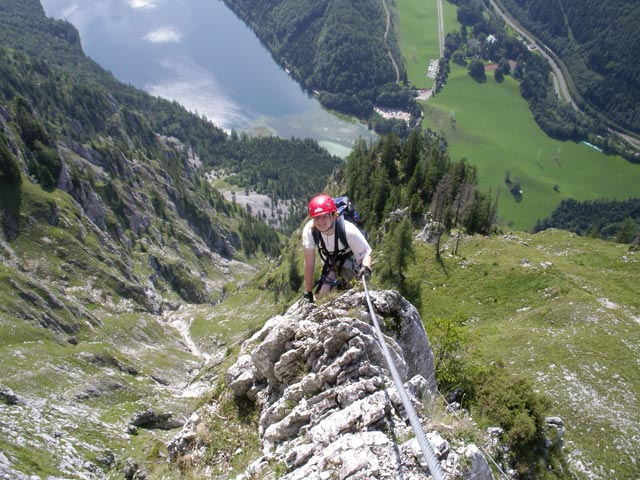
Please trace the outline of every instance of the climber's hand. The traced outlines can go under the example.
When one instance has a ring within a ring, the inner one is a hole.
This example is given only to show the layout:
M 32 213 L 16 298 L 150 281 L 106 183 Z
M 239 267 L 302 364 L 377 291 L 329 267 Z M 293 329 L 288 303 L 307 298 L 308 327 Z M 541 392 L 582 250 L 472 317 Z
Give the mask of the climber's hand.
M 370 267 L 366 266 L 362 266 L 359 270 L 357 274 L 357 278 L 361 279 L 365 279 L 368 283 L 371 277 L 371 271 Z

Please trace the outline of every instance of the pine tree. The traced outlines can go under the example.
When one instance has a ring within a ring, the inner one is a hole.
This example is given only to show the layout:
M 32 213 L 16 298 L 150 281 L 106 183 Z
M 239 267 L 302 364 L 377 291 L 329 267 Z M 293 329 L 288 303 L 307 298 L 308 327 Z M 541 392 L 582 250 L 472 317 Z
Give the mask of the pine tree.
M 382 254 L 383 260 L 380 264 L 379 273 L 383 282 L 388 282 L 397 286 L 401 286 L 405 279 L 405 274 L 409 261 L 413 259 L 415 255 L 413 247 L 413 227 L 409 218 L 405 215 L 398 223 L 392 225 L 385 239 Z

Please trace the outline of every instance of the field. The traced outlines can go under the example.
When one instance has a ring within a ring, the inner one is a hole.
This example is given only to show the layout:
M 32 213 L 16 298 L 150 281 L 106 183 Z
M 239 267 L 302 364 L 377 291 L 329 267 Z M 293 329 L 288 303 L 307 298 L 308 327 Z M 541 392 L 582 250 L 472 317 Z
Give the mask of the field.
M 499 194 L 498 213 L 500 222 L 517 229 L 530 229 L 538 219 L 545 217 L 565 198 L 584 200 L 600 198 L 627 198 L 640 195 L 640 165 L 634 165 L 617 156 L 608 156 L 586 145 L 573 142 L 560 142 L 547 137 L 536 124 L 524 99 L 520 96 L 518 83 L 508 76 L 503 83 L 494 82 L 492 74 L 488 74 L 486 83 L 480 84 L 469 78 L 465 68 L 452 64 L 451 72 L 444 88 L 440 94 L 423 103 L 425 119 L 422 125 L 443 133 L 449 142 L 451 156 L 455 160 L 463 158 L 478 166 L 481 189 Z M 407 19 L 425 17 L 420 23 L 429 23 L 426 19 L 437 16 L 435 5 L 421 7 L 415 0 L 404 0 L 398 3 L 401 46 L 405 59 L 411 57 L 415 45 L 420 46 L 418 58 L 430 55 L 437 50 L 437 37 L 430 28 L 422 29 Z M 445 31 L 451 31 L 460 27 L 451 13 L 452 6 L 445 1 Z M 418 87 L 424 87 L 424 73 L 407 66 L 410 82 Z M 521 195 L 513 196 L 505 184 L 507 172 L 511 181 L 521 183 Z
M 483 189 L 500 193 L 498 210 L 501 222 L 519 229 L 530 229 L 537 220 L 549 214 L 562 199 L 571 198 L 582 200 L 601 198 L 627 198 L 640 195 L 640 165 L 631 164 L 619 156 L 608 156 L 584 144 L 554 140 L 546 136 L 534 121 L 527 104 L 519 95 L 518 83 L 508 76 L 503 83 L 496 83 L 489 74 L 486 84 L 479 84 L 470 78 L 463 67 L 454 66 L 443 92 L 424 104 L 426 120 L 423 125 L 444 133 L 449 142 L 452 159 L 464 158 L 479 167 L 479 180 Z M 508 171 L 512 182 L 520 181 L 522 196 L 515 198 L 504 183 Z
M 408 76 L 414 86 L 424 89 L 433 87 L 433 80 L 426 77 L 430 59 L 439 59 L 438 42 L 437 7 L 435 2 L 418 3 L 414 1 L 401 0 L 398 4 L 397 14 L 400 26 L 399 33 L 402 54 Z
M 433 85 L 433 79 L 425 77 L 431 59 L 439 59 L 437 7 L 436 2 L 424 2 L 416 0 L 399 0 L 397 4 L 396 13 L 399 26 L 399 36 L 401 52 L 404 60 L 409 80 L 418 89 L 430 89 Z M 456 11 L 455 6 L 443 0 L 443 12 L 445 27 L 449 32 L 456 19 Z

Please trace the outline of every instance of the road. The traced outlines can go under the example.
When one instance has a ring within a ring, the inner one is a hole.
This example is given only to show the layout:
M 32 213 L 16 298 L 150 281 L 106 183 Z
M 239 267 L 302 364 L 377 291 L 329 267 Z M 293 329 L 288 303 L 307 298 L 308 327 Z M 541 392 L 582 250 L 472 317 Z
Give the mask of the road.
M 444 47 L 445 33 L 444 24 L 443 11 L 442 0 L 437 0 L 438 20 L 438 26 L 439 48 L 439 55 L 441 59 L 444 55 Z
M 529 45 L 539 51 L 542 56 L 547 59 L 552 70 L 552 75 L 554 87 L 557 95 L 563 100 L 567 101 L 576 111 L 581 111 L 572 97 L 568 88 L 566 79 L 551 50 L 543 44 L 539 43 L 531 34 L 514 20 L 509 14 L 502 11 L 495 0 L 489 0 L 495 11 L 502 17 L 504 21 L 520 35 L 524 38 Z M 609 128 L 609 131 L 628 143 L 636 149 L 640 149 L 640 141 L 637 137 Z
M 556 93 L 560 98 L 570 103 L 575 110 L 580 110 L 571 96 L 564 76 L 560 68 L 553 57 L 547 52 L 548 48 L 544 45 L 541 46 L 529 32 L 521 26 L 509 15 L 503 12 L 494 0 L 489 0 L 494 9 L 503 19 L 506 23 L 525 39 L 530 46 L 540 52 L 543 57 L 547 59 L 552 70 L 553 82 Z

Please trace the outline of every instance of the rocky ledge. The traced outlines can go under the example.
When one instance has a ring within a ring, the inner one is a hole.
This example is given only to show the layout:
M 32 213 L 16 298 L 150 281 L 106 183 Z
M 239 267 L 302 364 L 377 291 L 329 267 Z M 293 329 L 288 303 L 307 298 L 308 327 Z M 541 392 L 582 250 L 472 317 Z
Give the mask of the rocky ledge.
M 270 478 L 268 473 L 274 464 L 283 464 L 287 468 L 282 480 L 315 479 L 427 479 L 431 476 L 390 373 L 369 315 L 364 293 L 352 290 L 331 301 L 317 305 L 302 300 L 296 303 L 284 314 L 270 319 L 261 330 L 243 344 L 237 361 L 226 373 L 226 383 L 238 400 L 254 402 L 259 412 L 259 435 L 264 455 L 252 463 L 241 478 Z M 437 391 L 430 343 L 417 310 L 395 291 L 371 292 L 371 298 L 389 350 L 429 441 L 448 478 L 493 479 L 486 459 L 475 445 L 450 445 L 435 429 L 436 425 L 422 413 Z M 197 449 L 195 432 L 202 418 L 197 411 L 168 446 L 170 455 L 174 459 Z

